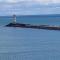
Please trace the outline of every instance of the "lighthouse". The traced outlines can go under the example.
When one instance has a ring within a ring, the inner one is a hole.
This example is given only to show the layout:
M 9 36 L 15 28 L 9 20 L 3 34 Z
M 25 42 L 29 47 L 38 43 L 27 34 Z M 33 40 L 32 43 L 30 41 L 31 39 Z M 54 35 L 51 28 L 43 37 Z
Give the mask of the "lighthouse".
M 16 24 L 16 15 L 13 15 L 13 19 L 12 23 Z

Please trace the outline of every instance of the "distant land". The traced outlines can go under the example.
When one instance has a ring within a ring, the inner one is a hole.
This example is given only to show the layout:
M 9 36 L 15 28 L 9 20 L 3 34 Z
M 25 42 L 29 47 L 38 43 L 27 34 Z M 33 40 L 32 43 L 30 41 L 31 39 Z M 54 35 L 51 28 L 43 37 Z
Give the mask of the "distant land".
M 45 14 L 47 15 L 43 14 L 45 15 L 16 15 L 16 17 L 20 17 L 20 16 L 24 17 L 28 16 L 26 17 L 36 17 L 34 16 L 38 17 L 40 16 L 41 17 L 60 17 L 60 14 Z M 1 17 L 12 17 L 13 15 L 9 16 L 0 16 Z

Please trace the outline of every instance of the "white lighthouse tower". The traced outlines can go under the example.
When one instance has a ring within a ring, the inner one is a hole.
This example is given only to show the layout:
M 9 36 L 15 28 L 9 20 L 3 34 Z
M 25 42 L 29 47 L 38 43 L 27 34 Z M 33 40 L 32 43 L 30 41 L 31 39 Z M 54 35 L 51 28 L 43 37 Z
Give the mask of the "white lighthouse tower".
M 13 15 L 13 19 L 12 23 L 16 24 L 16 15 Z

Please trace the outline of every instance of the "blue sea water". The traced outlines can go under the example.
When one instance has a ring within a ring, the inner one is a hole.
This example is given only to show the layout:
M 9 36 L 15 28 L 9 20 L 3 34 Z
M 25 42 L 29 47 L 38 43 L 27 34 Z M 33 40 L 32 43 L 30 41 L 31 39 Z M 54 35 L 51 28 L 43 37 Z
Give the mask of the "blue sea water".
M 5 27 L 5 25 L 11 22 L 12 22 L 12 17 L 11 17 L 5 16 L 7 17 L 0 17 L 0 60 L 60 60 L 60 31 L 48 30 L 38 29 L 24 28 L 17 28 L 9 27 Z M 22 23 L 38 24 L 45 24 L 54 25 L 58 25 L 59 27 L 60 23 L 60 17 L 58 16 L 17 16 L 17 22 Z

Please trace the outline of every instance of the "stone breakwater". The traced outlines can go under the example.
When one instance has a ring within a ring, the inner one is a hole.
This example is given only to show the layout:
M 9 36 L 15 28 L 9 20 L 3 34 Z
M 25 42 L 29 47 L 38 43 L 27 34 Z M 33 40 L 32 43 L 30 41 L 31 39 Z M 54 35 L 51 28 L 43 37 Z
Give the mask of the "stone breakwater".
M 60 30 L 60 26 L 56 26 L 44 25 L 35 25 L 29 24 L 17 23 L 8 23 L 10 24 L 6 25 L 6 27 L 15 27 L 28 28 L 38 29 L 42 29 L 53 30 Z

